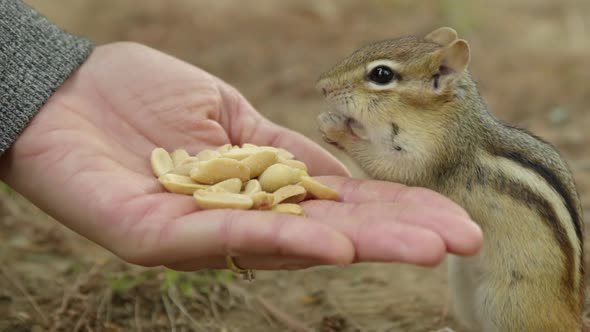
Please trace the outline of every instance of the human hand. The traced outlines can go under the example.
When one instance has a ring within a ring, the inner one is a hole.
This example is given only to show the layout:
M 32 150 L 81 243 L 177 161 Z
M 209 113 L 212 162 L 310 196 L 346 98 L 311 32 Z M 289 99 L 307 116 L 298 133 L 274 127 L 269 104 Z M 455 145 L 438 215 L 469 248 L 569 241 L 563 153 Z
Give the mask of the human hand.
M 219 79 L 195 67 L 147 47 L 127 42 L 98 47 L 84 64 L 47 102 L 0 162 L 0 178 L 61 223 L 131 263 L 147 266 L 163 265 L 180 270 L 193 270 L 203 268 L 225 268 L 225 255 L 237 256 L 238 264 L 244 268 L 267 269 L 291 269 L 323 264 L 345 264 L 364 261 L 381 261 L 431 265 L 439 263 L 447 252 L 465 255 L 476 253 L 482 243 L 481 232 L 461 208 L 435 192 L 391 183 L 350 179 L 345 169 L 338 161 L 307 138 L 272 123 L 264 118 L 234 89 Z M 303 203 L 307 218 L 259 211 L 219 210 L 199 211 L 192 197 L 165 192 L 151 171 L 149 161 L 150 152 L 157 146 L 168 149 L 185 148 L 192 154 L 231 142 L 238 145 L 249 143 L 287 148 L 309 166 L 311 175 L 334 175 L 317 178 L 342 193 L 343 202 L 311 201 Z

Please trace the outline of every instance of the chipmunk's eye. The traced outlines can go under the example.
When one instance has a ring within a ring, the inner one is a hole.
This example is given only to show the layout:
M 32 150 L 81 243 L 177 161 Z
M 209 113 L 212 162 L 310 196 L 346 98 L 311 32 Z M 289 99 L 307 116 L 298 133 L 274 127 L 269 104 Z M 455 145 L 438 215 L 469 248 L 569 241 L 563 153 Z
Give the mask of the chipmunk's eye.
M 438 73 L 432 76 L 434 88 L 436 91 L 439 87 L 439 84 L 440 74 Z
M 398 76 L 392 69 L 388 67 L 383 65 L 379 65 L 371 70 L 368 75 L 369 79 L 374 82 L 381 85 L 387 84 L 393 81 Z

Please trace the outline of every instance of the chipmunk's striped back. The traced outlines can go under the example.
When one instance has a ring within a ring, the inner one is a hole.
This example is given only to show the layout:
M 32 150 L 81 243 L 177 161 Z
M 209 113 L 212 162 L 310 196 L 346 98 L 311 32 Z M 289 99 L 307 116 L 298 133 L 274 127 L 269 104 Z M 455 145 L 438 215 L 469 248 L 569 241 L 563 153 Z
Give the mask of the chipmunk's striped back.
M 479 132 L 479 150 L 473 156 L 472 160 L 459 166 L 440 189 L 468 210 L 473 219 L 481 225 L 485 236 L 484 247 L 477 260 L 456 259 L 451 264 L 456 293 L 462 303 L 478 303 L 471 308 L 460 306 L 457 310 L 471 326 L 479 326 L 485 331 L 579 331 L 584 297 L 583 238 L 582 211 L 572 176 L 563 160 L 552 146 L 527 132 L 499 124 L 495 127 L 487 126 Z M 479 278 L 482 282 L 467 293 L 464 289 L 466 274 L 471 278 Z M 483 312 L 488 312 L 489 318 L 478 317 Z M 518 302 L 518 311 L 510 307 Z
M 582 209 L 573 177 L 566 163 L 555 148 L 547 142 L 525 130 L 504 125 L 496 137 L 497 143 L 486 147 L 488 153 L 498 158 L 509 161 L 515 165 L 514 171 L 521 175 L 523 169 L 533 173 L 538 177 L 524 182 L 522 190 L 523 195 L 519 195 L 519 191 L 514 192 L 514 198 L 526 203 L 535 209 L 543 221 L 550 229 L 564 256 L 566 267 L 563 279 L 564 285 L 577 294 L 578 300 L 576 311 L 580 310 L 583 304 L 584 250 L 584 229 Z M 565 207 L 565 212 L 557 213 Z

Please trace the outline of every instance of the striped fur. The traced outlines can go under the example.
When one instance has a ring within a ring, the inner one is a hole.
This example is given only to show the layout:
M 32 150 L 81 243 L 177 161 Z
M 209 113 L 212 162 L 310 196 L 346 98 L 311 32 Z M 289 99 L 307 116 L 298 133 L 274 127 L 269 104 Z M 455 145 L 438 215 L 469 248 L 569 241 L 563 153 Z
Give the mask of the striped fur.
M 454 71 L 446 65 L 456 63 L 459 69 L 470 56 L 464 42 L 449 55 L 445 45 L 458 38 L 446 29 L 434 34 L 441 43 L 416 37 L 407 37 L 371 44 L 359 50 L 321 76 L 319 83 L 335 112 L 319 116 L 320 128 L 328 142 L 337 142 L 372 178 L 430 188 L 446 195 L 464 207 L 484 231 L 484 247 L 475 257 L 451 257 L 449 262 L 450 282 L 455 294 L 454 306 L 457 318 L 472 331 L 494 332 L 580 331 L 584 289 L 583 247 L 584 239 L 582 210 L 572 175 L 566 163 L 553 146 L 528 132 L 502 123 L 489 112 L 467 70 Z M 368 62 L 394 63 L 403 80 L 377 91 L 367 86 L 364 68 Z M 366 137 L 356 136 L 349 126 L 351 119 L 362 126 Z

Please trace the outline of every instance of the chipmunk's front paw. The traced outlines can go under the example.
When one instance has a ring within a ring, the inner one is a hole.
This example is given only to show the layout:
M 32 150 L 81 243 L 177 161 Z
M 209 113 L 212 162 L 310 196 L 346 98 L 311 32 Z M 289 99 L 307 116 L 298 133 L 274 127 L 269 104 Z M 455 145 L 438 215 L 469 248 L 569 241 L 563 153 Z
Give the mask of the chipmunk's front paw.
M 328 112 L 323 112 L 318 117 L 319 125 L 319 129 L 325 142 L 326 142 L 342 149 L 343 147 L 342 145 L 349 134 L 349 129 L 347 123 L 348 119 L 344 116 L 338 113 Z

